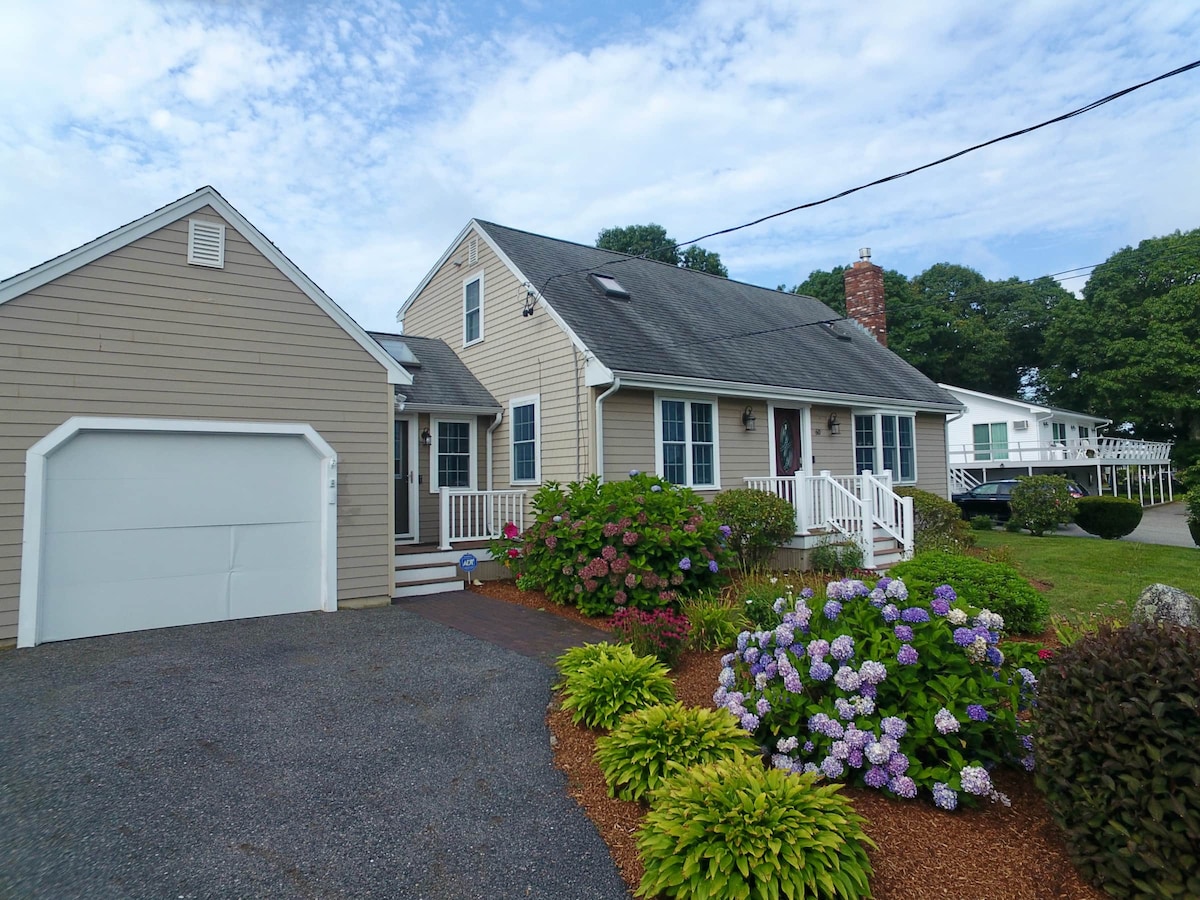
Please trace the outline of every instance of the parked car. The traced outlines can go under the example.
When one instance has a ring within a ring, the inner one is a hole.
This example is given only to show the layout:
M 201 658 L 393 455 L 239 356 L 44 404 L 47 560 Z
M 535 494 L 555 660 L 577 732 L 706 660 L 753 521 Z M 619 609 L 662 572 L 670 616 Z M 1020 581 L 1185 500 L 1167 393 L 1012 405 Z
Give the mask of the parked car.
M 1011 515 L 1010 499 L 1013 487 L 1018 483 L 1017 479 L 1007 479 L 981 483 L 967 492 L 954 494 L 951 499 L 960 509 L 964 518 L 969 519 L 981 515 L 986 515 L 998 521 L 1007 521 Z M 1087 491 L 1075 481 L 1067 481 L 1068 490 L 1072 497 L 1076 499 L 1089 495 Z

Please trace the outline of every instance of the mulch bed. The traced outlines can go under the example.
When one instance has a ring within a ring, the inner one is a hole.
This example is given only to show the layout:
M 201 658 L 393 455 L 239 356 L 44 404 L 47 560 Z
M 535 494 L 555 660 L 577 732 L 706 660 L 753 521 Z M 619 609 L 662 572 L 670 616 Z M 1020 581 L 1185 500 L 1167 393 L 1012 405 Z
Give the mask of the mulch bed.
M 897 801 L 869 789 L 845 788 L 857 810 L 870 821 L 865 831 L 879 846 L 870 856 L 874 871 L 871 883 L 875 900 L 928 900 L 935 897 L 968 900 L 1102 900 L 1108 895 L 1084 882 L 1070 862 L 1061 834 L 1029 774 L 1006 770 L 992 774 L 998 789 L 1010 797 L 1011 807 L 992 805 L 950 813 L 938 809 L 927 801 Z M 597 733 L 571 724 L 570 717 L 554 704 L 547 716 L 556 765 L 567 776 L 569 794 L 580 804 L 608 845 L 616 865 L 631 889 L 636 888 L 643 870 L 636 848 L 636 835 L 646 809 L 640 804 L 610 798 L 602 774 L 592 760 Z M 687 652 L 673 672 L 678 699 L 690 705 L 711 707 L 722 653 Z M 586 617 L 573 608 L 558 606 L 536 592 L 520 592 L 512 582 L 490 582 L 472 589 L 492 597 L 557 614 L 607 630 L 612 628 L 607 619 Z

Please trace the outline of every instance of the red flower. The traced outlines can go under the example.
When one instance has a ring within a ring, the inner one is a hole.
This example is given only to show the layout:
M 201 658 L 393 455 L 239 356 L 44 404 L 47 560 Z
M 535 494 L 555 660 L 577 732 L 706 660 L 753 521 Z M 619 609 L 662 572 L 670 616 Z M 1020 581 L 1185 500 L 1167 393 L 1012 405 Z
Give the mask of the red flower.
M 520 551 L 516 548 L 510 548 L 507 550 L 507 554 L 510 559 L 515 559 L 520 555 Z
M 517 526 L 512 522 L 508 522 L 503 529 L 503 534 L 506 539 L 514 539 L 518 537 L 520 532 Z
M 1037 655 L 1040 660 L 1046 660 L 1050 659 L 1054 655 L 1054 651 L 1050 649 L 1042 649 L 1037 651 Z

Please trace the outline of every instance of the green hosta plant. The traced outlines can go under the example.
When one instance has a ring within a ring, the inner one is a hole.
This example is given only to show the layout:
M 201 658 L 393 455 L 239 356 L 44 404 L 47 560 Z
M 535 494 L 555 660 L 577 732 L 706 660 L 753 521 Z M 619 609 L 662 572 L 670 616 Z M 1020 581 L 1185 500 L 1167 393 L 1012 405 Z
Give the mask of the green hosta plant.
M 607 781 L 610 795 L 623 800 L 639 801 L 671 774 L 701 764 L 745 756 L 758 757 L 758 746 L 727 711 L 685 707 L 677 703 L 649 707 L 626 715 L 610 735 L 597 739 L 595 758 Z
M 1040 536 L 1060 525 L 1071 521 L 1075 513 L 1076 502 L 1069 492 L 1066 480 L 1060 476 L 1020 476 L 1017 483 L 1013 488 L 1010 501 L 1011 519 L 1035 536 Z
M 622 643 L 611 644 L 606 641 L 594 644 L 586 644 L 570 648 L 557 658 L 556 667 L 563 679 L 557 687 L 563 686 L 569 678 L 590 667 L 599 661 L 615 659 L 631 661 L 637 657 L 630 645 Z
M 674 686 L 669 677 L 667 667 L 653 657 L 638 657 L 630 652 L 630 656 L 618 655 L 599 659 L 566 675 L 562 708 L 572 713 L 572 722 L 592 728 L 613 729 L 624 714 L 653 705 L 674 701 Z
M 1114 629 L 1106 625 L 1054 653 L 1042 676 L 1034 736 L 1039 763 L 1037 781 L 1056 820 L 1062 826 L 1069 851 L 1083 875 L 1115 896 L 1177 898 L 1200 896 L 1200 630 L 1173 625 L 1135 624 Z
M 854 812 L 849 800 L 840 794 L 840 785 L 815 785 L 813 777 L 763 769 L 757 761 L 728 761 L 691 768 L 665 781 L 651 796 L 651 808 L 637 839 L 646 871 L 637 891 L 637 897 L 705 898 L 709 900 L 732 898 L 861 898 L 870 896 L 869 881 L 872 871 L 866 849 L 875 845 L 862 829 L 864 819 Z

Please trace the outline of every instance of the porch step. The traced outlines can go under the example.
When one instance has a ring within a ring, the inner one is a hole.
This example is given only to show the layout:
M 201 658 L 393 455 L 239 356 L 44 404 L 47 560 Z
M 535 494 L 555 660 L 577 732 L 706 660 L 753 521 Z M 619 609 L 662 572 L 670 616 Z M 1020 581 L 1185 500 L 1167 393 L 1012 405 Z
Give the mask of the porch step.
M 441 581 L 426 583 L 398 584 L 393 588 L 392 599 L 395 600 L 415 596 L 463 590 L 465 586 L 462 580 Z

